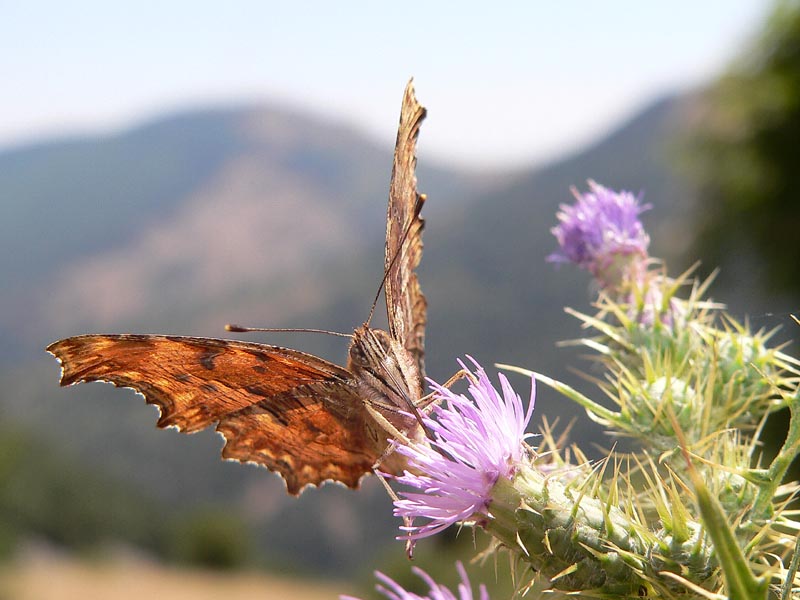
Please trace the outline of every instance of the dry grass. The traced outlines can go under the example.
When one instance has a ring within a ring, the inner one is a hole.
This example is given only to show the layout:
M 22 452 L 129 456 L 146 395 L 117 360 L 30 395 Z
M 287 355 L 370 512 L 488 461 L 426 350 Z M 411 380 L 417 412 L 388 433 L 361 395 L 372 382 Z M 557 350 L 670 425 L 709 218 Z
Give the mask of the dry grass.
M 353 592 L 347 584 L 312 582 L 254 573 L 218 573 L 168 567 L 140 560 L 120 559 L 98 562 L 88 562 L 61 556 L 33 556 L 29 554 L 0 569 L 0 600 L 134 600 L 167 598 L 171 600 L 285 600 L 328 600 L 337 598 L 340 593 Z

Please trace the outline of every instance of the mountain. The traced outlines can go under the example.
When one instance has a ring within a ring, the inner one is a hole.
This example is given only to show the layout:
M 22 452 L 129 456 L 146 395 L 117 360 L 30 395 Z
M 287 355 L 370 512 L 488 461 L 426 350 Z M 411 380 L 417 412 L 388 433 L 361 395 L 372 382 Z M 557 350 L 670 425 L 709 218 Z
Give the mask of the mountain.
M 273 563 L 303 560 L 305 566 L 329 571 L 353 569 L 395 542 L 389 501 L 375 480 L 358 493 L 332 486 L 306 492 L 298 501 L 286 497 L 279 479 L 263 470 L 217 460 L 221 440 L 210 432 L 189 436 L 154 430 L 155 412 L 132 393 L 97 384 L 57 389 L 58 366 L 42 349 L 56 338 L 88 332 L 133 331 L 218 336 L 226 322 L 277 327 L 322 327 L 347 332 L 365 320 L 382 275 L 384 223 L 393 140 L 370 141 L 348 124 L 334 124 L 284 109 L 252 106 L 173 115 L 112 136 L 64 140 L 9 150 L 0 154 L 0 190 L 6 218 L 0 224 L 0 272 L 5 283 L 0 294 L 0 378 L 3 419 L 23 423 L 85 463 L 142 489 L 174 516 L 208 504 L 224 506 L 247 519 Z M 586 311 L 593 296 L 586 277 L 569 268 L 555 269 L 544 260 L 555 246 L 549 230 L 559 203 L 570 201 L 569 187 L 592 177 L 610 186 L 643 191 L 656 208 L 645 219 L 653 235 L 656 253 L 675 247 L 675 232 L 685 231 L 691 195 L 669 166 L 669 141 L 682 122 L 687 100 L 673 97 L 658 102 L 585 151 L 543 168 L 478 176 L 425 160 L 425 126 L 420 136 L 419 189 L 427 193 L 425 251 L 419 275 L 429 302 L 427 360 L 430 375 L 441 382 L 457 369 L 456 359 L 470 354 L 490 369 L 493 362 L 520 364 L 575 383 L 565 364 L 586 368 L 572 351 L 554 348 L 557 341 L 581 335 L 577 322 L 562 311 L 565 304 Z M 260 339 L 305 350 L 344 364 L 347 342 L 328 336 L 274 334 Z M 569 420 L 579 414 L 562 399 L 540 388 L 537 399 L 537 418 Z M 587 440 L 598 435 L 585 418 L 578 421 L 573 435 Z M 518 390 L 526 396 L 529 383 L 517 377 Z M 375 325 L 386 320 L 378 309 Z
M 154 431 L 153 412 L 128 392 L 113 393 L 107 386 L 83 386 L 67 390 L 56 389 L 57 365 L 42 349 L 57 337 L 91 331 L 150 331 L 219 336 L 225 322 L 290 326 L 318 325 L 346 331 L 365 319 L 382 275 L 384 225 L 393 140 L 378 145 L 347 125 L 324 122 L 283 109 L 248 107 L 173 115 L 113 136 L 55 141 L 0 153 L 0 196 L 3 200 L 0 307 L 0 377 L 4 422 L 17 421 L 49 438 L 66 453 L 145 490 L 177 515 L 208 503 L 233 504 L 269 535 L 280 563 L 291 552 L 330 566 L 354 561 L 347 551 L 363 540 L 366 529 L 341 530 L 348 516 L 366 512 L 360 506 L 380 497 L 382 514 L 388 514 L 383 491 L 373 487 L 349 506 L 353 494 L 336 499 L 336 488 L 293 502 L 286 498 L 281 481 L 262 470 L 218 461 L 220 439 L 210 432 L 190 437 Z M 432 197 L 457 199 L 484 184 L 480 178 L 431 165 L 420 166 L 420 176 Z M 316 541 L 338 538 L 343 549 L 341 560 L 317 543 L 316 555 L 296 529 L 316 527 Z M 340 361 L 346 346 L 328 337 L 313 339 L 307 349 Z M 323 511 L 299 507 L 321 501 L 328 494 Z M 444 214 L 447 209 L 443 199 L 428 212 Z M 306 341 L 295 336 L 284 343 L 297 346 Z M 393 524 L 384 517 L 386 540 Z
M 212 304 L 228 306 L 229 297 L 239 298 L 309 267 L 323 271 L 326 257 L 362 253 L 366 243 L 382 240 L 382 228 L 371 225 L 385 210 L 392 146 L 379 147 L 346 125 L 324 123 L 280 109 L 243 108 L 174 115 L 110 137 L 60 141 L 0 153 L 0 184 L 5 216 L 0 225 L 0 272 L 3 276 L 0 355 L 11 360 L 38 351 L 45 339 L 35 335 L 40 331 L 61 335 L 79 327 L 167 324 Z M 451 198 L 478 182 L 465 174 L 453 176 L 434 167 L 422 169 L 432 193 Z M 269 298 L 253 298 L 262 317 Z M 305 283 L 313 288 L 315 276 L 312 272 Z M 248 311 L 236 314 L 241 320 L 251 315 Z M 284 310 L 274 316 L 285 318 Z

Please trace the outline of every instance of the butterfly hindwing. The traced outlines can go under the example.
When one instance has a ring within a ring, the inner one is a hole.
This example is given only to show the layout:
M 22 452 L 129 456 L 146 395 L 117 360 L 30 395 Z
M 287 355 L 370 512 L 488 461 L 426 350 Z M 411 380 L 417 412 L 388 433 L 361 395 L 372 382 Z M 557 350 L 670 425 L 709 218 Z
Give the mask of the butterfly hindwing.
M 221 420 L 216 429 L 228 440 L 222 454 L 224 458 L 258 463 L 280 473 L 286 482 L 288 492 L 296 496 L 306 484 L 318 485 L 331 479 L 352 488 L 357 488 L 362 477 L 371 472 L 386 445 L 385 436 L 379 441 L 378 430 L 364 412 L 362 402 L 352 389 L 326 384 L 264 401 Z M 338 398 L 337 402 L 320 402 L 320 398 Z

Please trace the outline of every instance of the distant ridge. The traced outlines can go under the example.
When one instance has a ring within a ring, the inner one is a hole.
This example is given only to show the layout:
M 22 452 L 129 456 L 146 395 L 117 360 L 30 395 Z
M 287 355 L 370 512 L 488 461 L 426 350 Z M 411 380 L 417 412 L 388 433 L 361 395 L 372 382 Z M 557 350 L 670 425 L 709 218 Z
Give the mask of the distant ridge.
M 220 440 L 214 435 L 179 436 L 155 430 L 153 411 L 138 397 L 97 384 L 59 391 L 56 364 L 42 349 L 56 338 L 91 331 L 140 331 L 222 336 L 225 321 L 250 325 L 323 327 L 345 331 L 362 323 L 381 277 L 385 212 L 392 144 L 377 145 L 351 128 L 300 115 L 249 107 L 167 115 L 116 135 L 59 141 L 0 152 L 0 192 L 6 215 L 0 222 L 0 271 L 5 283 L 0 294 L 0 350 L 3 418 L 23 422 L 59 446 L 171 504 L 190 507 L 219 502 L 247 518 L 266 552 L 280 552 L 280 560 L 303 559 L 307 568 L 343 574 L 394 541 L 388 501 L 377 485 L 357 494 L 330 486 L 290 503 L 275 475 L 218 461 Z M 670 140 L 681 125 L 686 98 L 668 98 L 654 104 L 588 149 L 544 168 L 477 177 L 462 170 L 419 163 L 419 189 L 429 195 L 420 279 L 429 301 L 428 372 L 440 381 L 454 372 L 457 358 L 471 353 L 491 371 L 493 362 L 517 363 L 568 380 L 593 395 L 597 392 L 564 370 L 565 362 L 585 367 L 570 351 L 555 348 L 556 341 L 580 336 L 578 322 L 563 313 L 564 304 L 587 311 L 592 296 L 587 276 L 568 267 L 556 270 L 543 259 L 555 246 L 550 233 L 558 203 L 570 201 L 569 186 L 583 187 L 590 177 L 613 187 L 643 191 L 656 208 L 647 216 L 657 254 L 675 241 L 659 237 L 660 228 L 682 223 L 691 195 L 669 165 Z M 325 336 L 269 336 L 254 338 L 298 347 L 344 363 L 346 346 Z M 540 388 L 536 414 L 566 421 L 578 413 L 563 400 Z M 592 427 L 583 419 L 576 427 L 576 436 L 592 437 Z M 342 549 L 335 557 L 325 550 L 331 543 Z M 523 397 L 529 382 L 514 380 Z M 345 532 L 335 523 L 351 523 Z

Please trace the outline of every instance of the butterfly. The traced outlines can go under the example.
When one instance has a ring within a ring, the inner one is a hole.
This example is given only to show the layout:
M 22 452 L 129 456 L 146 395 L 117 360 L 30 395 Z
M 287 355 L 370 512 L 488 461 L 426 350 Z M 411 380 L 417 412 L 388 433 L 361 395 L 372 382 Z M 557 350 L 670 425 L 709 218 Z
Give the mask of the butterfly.
M 163 335 L 93 334 L 70 337 L 53 343 L 46 348 L 61 363 L 61 386 L 98 380 L 134 390 L 160 409 L 159 428 L 173 427 L 188 434 L 214 425 L 224 438 L 223 458 L 259 464 L 282 475 L 289 494 L 298 496 L 306 486 L 335 481 L 354 489 L 377 464 L 382 473 L 397 474 L 403 471 L 404 458 L 388 451 L 389 439 L 401 435 L 415 438 L 425 436 L 416 418 L 411 416 L 423 397 L 425 332 L 427 305 L 415 271 L 421 259 L 423 220 L 419 213 L 426 197 L 416 192 L 416 141 L 426 110 L 416 100 L 412 79 L 405 88 L 393 161 L 386 230 L 384 292 L 388 316 L 388 331 L 370 327 L 369 321 L 353 331 L 346 368 L 306 353 L 277 346 L 233 340 Z

